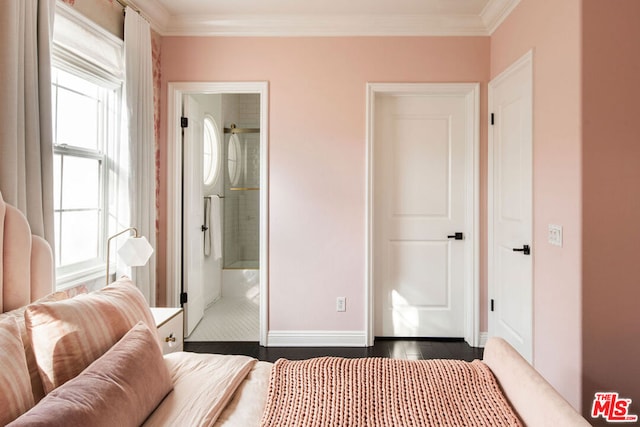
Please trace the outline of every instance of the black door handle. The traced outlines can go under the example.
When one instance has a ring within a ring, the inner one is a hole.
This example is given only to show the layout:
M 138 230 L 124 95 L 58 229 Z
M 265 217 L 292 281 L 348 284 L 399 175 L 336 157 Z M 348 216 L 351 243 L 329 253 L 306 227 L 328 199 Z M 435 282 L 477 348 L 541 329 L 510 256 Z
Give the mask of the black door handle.
M 201 231 L 204 232 L 208 230 L 210 228 L 204 225 L 201 226 Z
M 530 247 L 529 245 L 525 245 L 521 248 L 514 248 L 513 251 L 516 252 L 523 252 L 524 255 L 530 255 Z
M 463 233 L 461 232 L 457 232 L 453 235 L 450 235 L 446 236 L 450 239 L 461 240 L 463 240 Z

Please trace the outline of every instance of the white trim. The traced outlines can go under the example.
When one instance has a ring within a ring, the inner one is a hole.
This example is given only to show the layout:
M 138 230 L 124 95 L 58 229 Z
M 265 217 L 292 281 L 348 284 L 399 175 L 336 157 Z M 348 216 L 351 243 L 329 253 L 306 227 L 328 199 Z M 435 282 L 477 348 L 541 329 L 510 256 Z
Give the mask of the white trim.
M 164 36 L 337 36 L 489 36 L 521 0 L 491 0 L 479 14 L 420 14 L 403 13 L 388 15 L 376 14 L 340 15 L 296 14 L 251 15 L 241 14 L 213 15 L 172 15 L 158 0 L 130 0 L 131 3 L 141 10 L 154 29 Z
M 343 15 L 296 15 L 292 16 L 280 15 L 271 16 L 237 15 L 191 16 L 175 16 L 164 30 L 163 35 L 172 36 L 275 36 L 425 36 L 488 36 L 487 30 L 480 16 L 472 15 L 459 16 L 453 15 L 394 15 L 390 16 L 370 15 L 349 16 Z
M 510 14 L 520 2 L 520 0 L 490 0 L 480 14 L 480 16 L 486 28 L 488 35 L 492 35 L 500 25 Z
M 488 332 L 480 332 L 479 337 L 479 347 L 484 348 L 486 345 L 489 336 Z
M 373 260 L 374 256 L 373 247 L 374 236 L 373 221 L 373 215 L 374 199 L 373 195 L 374 181 L 373 142 L 373 137 L 375 133 L 374 123 L 375 115 L 375 95 L 379 90 L 372 84 L 367 84 L 366 91 L 366 102 L 367 106 L 366 113 L 365 156 L 366 189 L 365 246 L 365 316 L 366 340 L 368 346 L 373 346 L 375 340 L 373 311 L 375 307 L 373 281 L 374 274 L 373 269 Z
M 273 347 L 367 347 L 366 335 L 364 331 L 270 331 L 268 335 L 268 346 Z
M 101 263 L 92 267 L 71 273 L 64 276 L 57 276 L 56 279 L 57 279 L 55 289 L 57 291 L 62 291 L 73 288 L 80 285 L 100 279 L 102 279 L 102 284 L 104 284 L 104 280 L 106 273 L 106 262 L 101 262 Z
M 479 345 L 480 311 L 480 84 L 475 84 L 467 96 L 467 116 L 472 118 L 467 127 L 468 145 L 466 165 L 468 171 L 471 171 L 467 188 L 473 193 L 467 195 L 467 201 L 472 203 L 472 209 L 467 209 L 467 224 L 471 224 L 472 250 L 467 253 L 467 265 L 473 266 L 470 275 L 465 278 L 466 287 L 465 292 L 465 339 L 468 344 L 475 347 Z
M 493 250 L 494 244 L 494 182 L 495 178 L 494 174 L 495 170 L 494 161 L 494 126 L 488 125 L 488 165 L 487 188 L 487 277 L 488 287 L 487 294 L 489 303 L 495 293 L 493 264 L 494 254 Z M 531 83 L 533 84 L 533 48 L 525 54 L 488 83 L 488 116 L 494 111 L 494 87 L 500 84 L 506 79 L 524 67 L 528 68 Z M 530 354 L 522 356 L 531 363 L 533 362 L 533 307 L 531 313 L 531 337 Z M 491 311 L 488 311 L 488 334 L 495 335 L 493 315 Z M 533 268 L 532 271 L 532 282 L 530 300 L 533 305 Z M 532 211 L 531 230 L 528 231 L 533 240 L 533 213 Z M 533 150 L 533 133 L 531 138 Z M 533 103 L 533 92 L 530 99 Z M 533 198 L 533 187 L 530 192 Z M 531 153 L 531 158 L 533 163 L 533 153 Z
M 508 78 L 513 74 L 517 72 L 524 67 L 529 67 L 531 70 L 531 74 L 532 76 L 533 64 L 533 49 L 531 49 L 507 68 L 489 82 L 488 87 L 490 89 L 501 83 Z M 492 98 L 489 98 L 489 106 L 491 106 Z M 492 132 L 491 127 L 488 131 Z
M 476 348 L 479 344 L 479 204 L 479 95 L 480 87 L 478 83 L 367 83 L 366 141 L 366 189 L 367 201 L 365 227 L 366 238 L 365 269 L 365 309 L 366 341 L 370 347 L 374 342 L 374 309 L 373 258 L 374 226 L 373 222 L 374 204 L 374 151 L 375 99 L 377 94 L 406 94 L 425 93 L 466 95 L 468 114 L 470 118 L 467 129 L 467 156 L 465 163 L 470 172 L 465 187 L 470 190 L 467 193 L 467 205 L 474 208 L 466 210 L 467 235 L 472 247 L 465 262 L 469 269 L 465 274 L 464 295 L 465 316 L 464 325 L 466 343 Z
M 266 345 L 268 326 L 268 268 L 269 264 L 268 251 L 268 193 L 269 189 L 268 176 L 269 155 L 268 138 L 268 82 L 168 82 L 167 131 L 168 162 L 167 191 L 168 208 L 167 217 L 167 240 L 166 283 L 167 306 L 178 306 L 181 280 L 180 260 L 181 256 L 181 202 L 181 131 L 179 117 L 182 111 L 182 98 L 184 94 L 193 94 L 256 93 L 260 94 L 260 190 L 260 285 L 260 345 Z
M 147 19 L 153 29 L 161 35 L 165 35 L 164 30 L 172 18 L 170 12 L 164 7 L 160 1 L 156 0 L 128 0 L 129 5 L 136 9 L 140 10 L 144 18 Z

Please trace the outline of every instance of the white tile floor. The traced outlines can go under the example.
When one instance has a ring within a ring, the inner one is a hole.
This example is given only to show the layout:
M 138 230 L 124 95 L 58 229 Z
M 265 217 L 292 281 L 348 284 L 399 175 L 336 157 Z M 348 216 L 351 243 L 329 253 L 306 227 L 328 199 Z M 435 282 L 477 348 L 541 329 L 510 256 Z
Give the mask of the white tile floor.
M 259 341 L 259 298 L 248 299 L 245 297 L 222 297 L 206 309 L 203 318 L 189 337 L 185 338 L 185 341 Z

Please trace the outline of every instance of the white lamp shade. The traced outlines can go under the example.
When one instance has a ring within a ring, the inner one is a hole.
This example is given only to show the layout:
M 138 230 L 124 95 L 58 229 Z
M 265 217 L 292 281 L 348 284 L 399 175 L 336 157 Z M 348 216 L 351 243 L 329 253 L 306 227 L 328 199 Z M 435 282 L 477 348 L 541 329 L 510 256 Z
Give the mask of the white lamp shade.
M 134 267 L 143 266 L 146 264 L 153 253 L 153 249 L 145 237 L 129 237 L 117 252 L 121 259 L 127 266 Z

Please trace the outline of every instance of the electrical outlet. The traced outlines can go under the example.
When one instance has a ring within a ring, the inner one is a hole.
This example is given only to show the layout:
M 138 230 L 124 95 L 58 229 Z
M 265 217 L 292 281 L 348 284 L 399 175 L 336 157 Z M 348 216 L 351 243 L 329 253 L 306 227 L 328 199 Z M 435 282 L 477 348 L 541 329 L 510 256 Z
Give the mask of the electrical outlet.
M 553 224 L 548 224 L 548 242 L 552 245 L 562 247 L 563 243 L 563 235 L 562 226 Z
M 345 312 L 346 310 L 346 297 L 337 297 L 336 304 L 336 311 L 339 312 Z

